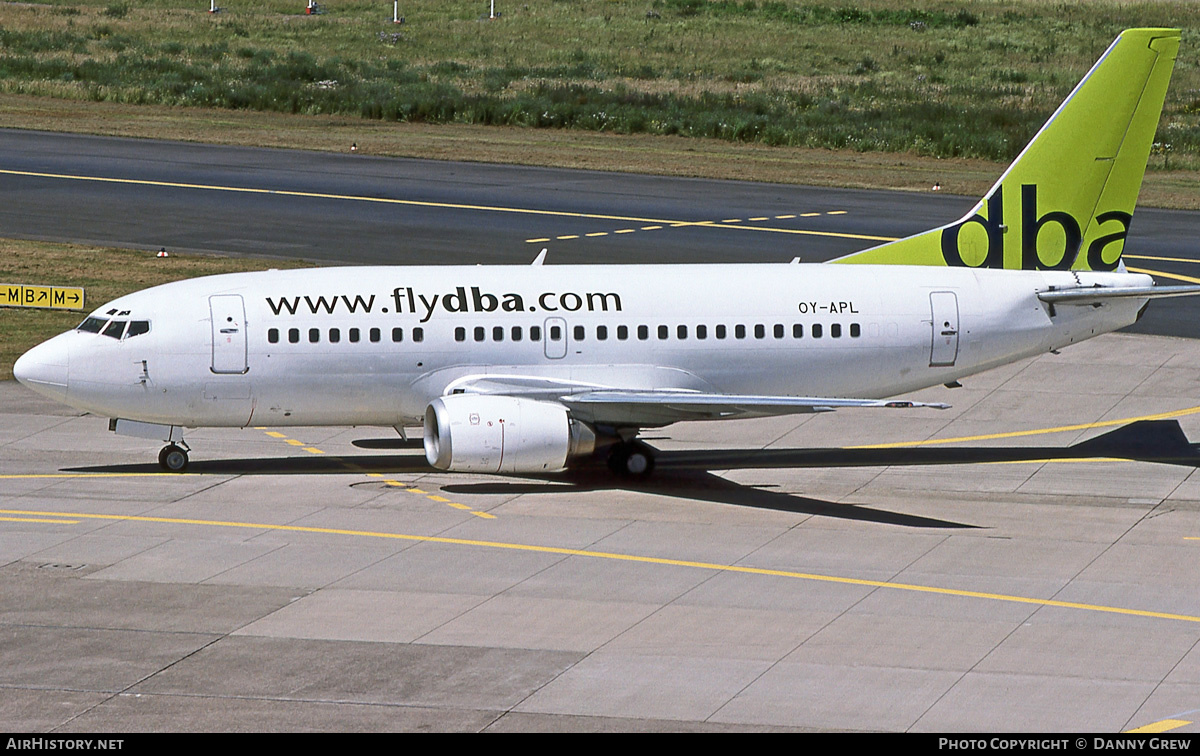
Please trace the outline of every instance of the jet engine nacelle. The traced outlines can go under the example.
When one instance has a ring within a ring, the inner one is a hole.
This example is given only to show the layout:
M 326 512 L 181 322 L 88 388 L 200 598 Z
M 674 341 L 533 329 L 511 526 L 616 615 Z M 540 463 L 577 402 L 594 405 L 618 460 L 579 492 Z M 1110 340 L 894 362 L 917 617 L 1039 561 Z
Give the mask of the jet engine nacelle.
M 588 426 L 571 418 L 565 407 L 554 403 L 522 398 L 476 394 L 458 394 L 436 398 L 426 409 L 424 425 L 424 444 L 428 462 L 438 470 L 497 473 L 543 473 L 563 470 L 570 458 L 592 453 L 595 446 L 595 434 Z

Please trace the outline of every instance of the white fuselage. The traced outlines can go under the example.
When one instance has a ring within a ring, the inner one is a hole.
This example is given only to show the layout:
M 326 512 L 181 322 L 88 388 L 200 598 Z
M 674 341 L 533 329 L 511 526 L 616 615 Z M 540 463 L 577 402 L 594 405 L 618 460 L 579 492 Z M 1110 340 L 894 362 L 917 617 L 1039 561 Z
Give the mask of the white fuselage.
M 102 307 L 95 318 L 149 323 L 147 332 L 120 338 L 76 330 L 58 336 L 23 358 L 30 385 L 75 407 L 106 416 L 177 426 L 322 425 L 418 425 L 428 404 L 465 376 L 525 376 L 631 389 L 678 389 L 727 394 L 883 398 L 931 386 L 1132 324 L 1145 299 L 1114 300 L 1098 306 L 1049 306 L 1036 297 L 1039 290 L 1095 285 L 1149 286 L 1149 276 L 1118 273 L 1038 272 L 871 265 L 749 264 L 741 265 L 361 267 L 292 270 L 222 275 L 168 284 L 125 296 Z

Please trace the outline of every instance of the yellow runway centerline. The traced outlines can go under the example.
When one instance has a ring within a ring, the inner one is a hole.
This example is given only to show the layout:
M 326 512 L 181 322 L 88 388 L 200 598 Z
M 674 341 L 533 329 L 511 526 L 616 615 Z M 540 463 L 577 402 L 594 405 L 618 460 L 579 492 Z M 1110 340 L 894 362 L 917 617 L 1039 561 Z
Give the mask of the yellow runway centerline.
M 28 517 L 51 517 L 206 526 L 213 527 L 365 537 L 579 557 L 733 573 L 795 579 L 799 580 L 1022 604 L 1033 606 L 1063 608 L 1120 615 L 1162 619 L 1200 624 L 1200 616 L 1180 614 L 1022 596 L 874 580 L 737 565 L 637 555 L 516 543 L 385 532 L 246 522 L 126 515 L 0 509 L 0 515 Z

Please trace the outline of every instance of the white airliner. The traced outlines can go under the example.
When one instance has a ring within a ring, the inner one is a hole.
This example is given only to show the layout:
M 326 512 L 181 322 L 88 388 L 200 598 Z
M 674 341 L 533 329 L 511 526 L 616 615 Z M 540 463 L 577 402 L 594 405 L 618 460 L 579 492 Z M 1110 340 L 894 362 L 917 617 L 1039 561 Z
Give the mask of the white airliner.
M 189 462 L 184 427 L 354 425 L 405 427 L 423 423 L 427 461 L 440 470 L 512 473 L 548 473 L 603 452 L 617 472 L 643 474 L 653 467 L 652 450 L 635 439 L 639 430 L 686 420 L 737 418 L 853 408 L 941 407 L 886 398 L 940 384 L 1133 324 L 1150 298 L 1200 293 L 1198 286 L 1156 287 L 1148 275 L 1127 273 L 1120 258 L 1180 40 L 1177 29 L 1136 29 L 1123 32 L 975 209 L 955 223 L 824 264 L 542 266 L 542 255 L 532 266 L 354 267 L 229 274 L 173 283 L 127 295 L 99 308 L 74 329 L 31 349 L 15 363 L 14 374 L 25 385 L 77 408 L 111 418 L 110 430 L 167 442 L 158 459 L 165 469 L 181 472 Z

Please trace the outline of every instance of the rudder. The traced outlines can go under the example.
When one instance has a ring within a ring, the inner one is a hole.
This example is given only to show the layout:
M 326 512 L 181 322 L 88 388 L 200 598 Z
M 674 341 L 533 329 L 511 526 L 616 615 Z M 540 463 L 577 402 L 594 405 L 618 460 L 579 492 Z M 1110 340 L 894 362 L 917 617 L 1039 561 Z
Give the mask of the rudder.
M 1034 270 L 1115 270 L 1118 266 L 1178 50 L 1181 32 L 1174 29 L 1132 29 L 1123 31 L 979 203 L 955 223 L 831 261 L 837 263 L 955 266 Z

